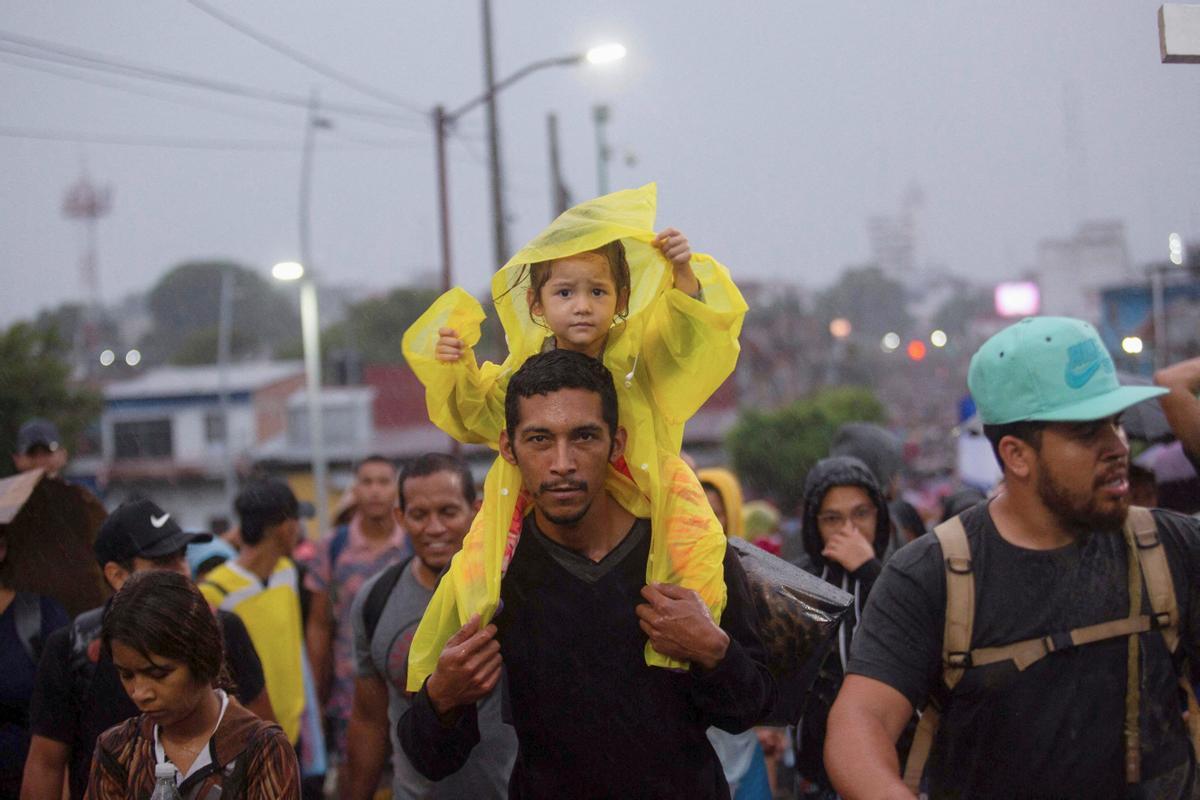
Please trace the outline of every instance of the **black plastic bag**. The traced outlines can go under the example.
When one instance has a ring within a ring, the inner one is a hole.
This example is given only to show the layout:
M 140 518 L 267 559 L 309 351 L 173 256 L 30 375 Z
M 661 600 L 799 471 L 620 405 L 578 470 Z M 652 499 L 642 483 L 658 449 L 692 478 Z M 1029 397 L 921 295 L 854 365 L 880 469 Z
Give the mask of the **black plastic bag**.
M 775 706 L 759 724 L 786 725 L 797 722 L 803 708 L 805 696 L 816 677 L 842 618 L 853 602 L 851 595 L 744 540 L 733 538 L 727 543 L 737 555 L 748 581 L 755 608 L 756 628 L 767 654 L 767 666 L 777 683 L 777 700 Z

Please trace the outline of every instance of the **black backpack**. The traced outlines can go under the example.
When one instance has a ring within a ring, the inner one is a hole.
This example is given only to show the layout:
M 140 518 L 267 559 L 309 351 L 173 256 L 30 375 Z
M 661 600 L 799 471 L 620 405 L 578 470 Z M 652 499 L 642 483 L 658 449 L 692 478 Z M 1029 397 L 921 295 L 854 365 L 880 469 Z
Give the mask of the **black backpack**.
M 412 561 L 413 555 L 384 569 L 373 585 L 364 602 L 363 609 L 363 617 L 367 643 L 372 641 L 384 609 L 391 594 L 403 573 Z

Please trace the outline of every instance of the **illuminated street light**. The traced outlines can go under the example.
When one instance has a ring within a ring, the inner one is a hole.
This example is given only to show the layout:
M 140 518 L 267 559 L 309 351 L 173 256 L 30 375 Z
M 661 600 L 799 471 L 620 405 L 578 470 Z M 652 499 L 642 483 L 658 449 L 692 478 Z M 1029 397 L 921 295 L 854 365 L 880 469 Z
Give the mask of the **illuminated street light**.
M 894 332 L 888 332 L 882 339 L 881 346 L 884 352 L 893 352 L 900 347 L 900 336 Z
M 115 361 L 116 356 L 113 350 L 109 349 L 105 349 L 101 353 L 99 357 L 100 364 L 105 367 L 111 366 Z
M 1183 246 L 1182 239 L 1178 233 L 1171 233 L 1168 238 L 1169 250 L 1169 259 L 1171 263 L 1177 266 L 1182 265 L 1183 261 Z
M 627 52 L 625 47 L 618 43 L 609 43 L 594 47 L 588 50 L 585 57 L 588 62 L 592 64 L 605 64 L 620 60 L 624 58 Z
M 1144 344 L 1141 338 L 1137 336 L 1128 336 L 1122 339 L 1121 345 L 1124 352 L 1131 355 L 1137 355 L 1143 352 Z
M 272 269 L 272 275 L 276 280 L 285 281 L 292 281 L 297 280 L 304 276 L 304 268 L 300 263 L 292 261 L 276 263 Z
M 569 55 L 540 59 L 530 63 L 503 79 L 492 84 L 485 93 L 452 110 L 439 105 L 434 108 L 432 117 L 435 135 L 435 161 L 442 262 L 442 290 L 449 291 L 453 284 L 453 270 L 450 246 L 451 241 L 446 153 L 447 141 L 452 127 L 465 114 L 478 106 L 494 99 L 496 95 L 530 74 L 547 68 L 573 66 L 588 63 L 595 65 L 610 64 L 623 58 L 627 51 L 623 45 L 611 43 L 594 47 L 585 52 L 576 52 Z M 503 264 L 509 256 L 506 229 L 507 215 L 504 208 L 498 140 L 494 116 L 489 116 L 489 137 L 491 144 L 489 164 L 492 188 L 493 222 L 495 229 L 495 264 Z
M 847 338 L 852 332 L 852 326 L 849 320 L 840 317 L 832 320 L 829 326 L 830 333 L 834 338 L 841 339 Z
M 142 356 L 139 350 L 135 349 L 130 349 L 125 356 L 125 363 L 131 367 L 135 367 L 140 363 Z
M 941 348 L 947 344 L 948 340 L 947 334 L 944 331 L 940 330 L 934 330 L 930 335 L 930 342 L 934 347 Z

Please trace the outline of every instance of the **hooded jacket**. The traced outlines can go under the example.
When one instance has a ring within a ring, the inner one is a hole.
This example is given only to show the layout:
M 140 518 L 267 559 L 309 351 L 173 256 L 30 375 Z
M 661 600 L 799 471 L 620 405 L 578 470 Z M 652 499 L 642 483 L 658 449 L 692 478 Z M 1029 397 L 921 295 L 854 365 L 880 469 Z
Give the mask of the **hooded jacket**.
M 847 455 L 823 459 L 809 471 L 805 483 L 801 535 L 810 570 L 821 578 L 853 595 L 855 600 L 838 629 L 836 649 L 827 656 L 811 691 L 797 730 L 797 767 L 806 778 L 828 789 L 831 785 L 823 767 L 824 738 L 829 711 L 841 685 L 851 640 L 871 588 L 881 572 L 883 555 L 888 545 L 891 528 L 887 503 L 872 473 L 862 461 Z M 877 512 L 873 545 L 875 556 L 853 572 L 848 572 L 839 564 L 822 556 L 824 545 L 816 520 L 826 493 L 839 486 L 854 486 L 865 490 Z

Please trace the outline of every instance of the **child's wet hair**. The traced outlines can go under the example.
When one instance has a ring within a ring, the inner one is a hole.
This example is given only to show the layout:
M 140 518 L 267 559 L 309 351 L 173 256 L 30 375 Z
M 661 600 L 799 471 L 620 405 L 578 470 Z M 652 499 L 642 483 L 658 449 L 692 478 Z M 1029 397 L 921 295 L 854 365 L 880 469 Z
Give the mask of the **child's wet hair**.
M 618 299 L 625 297 L 624 307 L 618 309 L 616 317 L 623 320 L 628 315 L 628 300 L 631 289 L 630 269 L 623 243 L 618 239 L 596 248 L 575 255 L 594 254 L 603 257 L 609 266 Z M 503 296 L 516 289 L 528 274 L 530 285 L 530 289 L 535 297 L 540 298 L 540 293 L 551 276 L 553 260 L 524 265 L 521 269 L 512 284 L 505 292 L 495 299 L 497 303 Z M 536 319 L 530 307 L 529 312 L 531 320 L 538 324 L 543 324 Z

